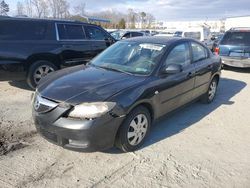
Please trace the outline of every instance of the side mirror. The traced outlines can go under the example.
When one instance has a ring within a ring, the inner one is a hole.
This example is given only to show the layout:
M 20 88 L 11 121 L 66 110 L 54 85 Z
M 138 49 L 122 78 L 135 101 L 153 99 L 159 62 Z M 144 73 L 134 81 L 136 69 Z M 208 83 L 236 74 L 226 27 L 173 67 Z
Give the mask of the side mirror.
M 165 74 L 174 74 L 182 72 L 182 66 L 178 64 L 171 64 L 167 66 L 162 69 L 162 73 Z
M 120 39 L 124 40 L 128 38 L 127 37 L 123 37 Z

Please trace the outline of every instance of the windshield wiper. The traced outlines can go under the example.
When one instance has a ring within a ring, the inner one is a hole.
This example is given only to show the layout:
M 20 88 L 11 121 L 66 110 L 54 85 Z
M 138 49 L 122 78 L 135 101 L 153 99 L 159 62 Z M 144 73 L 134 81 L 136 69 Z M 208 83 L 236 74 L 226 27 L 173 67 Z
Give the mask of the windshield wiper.
M 102 66 L 98 66 L 98 67 L 109 70 L 113 71 L 120 72 L 131 75 L 134 75 L 132 73 L 118 69 L 117 69 L 110 67 Z

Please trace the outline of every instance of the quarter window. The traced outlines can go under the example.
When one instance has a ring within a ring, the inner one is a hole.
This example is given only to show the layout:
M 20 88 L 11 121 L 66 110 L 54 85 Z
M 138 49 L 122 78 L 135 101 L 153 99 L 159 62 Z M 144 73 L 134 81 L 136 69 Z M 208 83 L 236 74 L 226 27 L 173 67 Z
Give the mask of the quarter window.
M 99 29 L 99 28 L 91 26 L 85 26 L 86 37 L 91 40 L 105 40 L 107 37 L 106 33 Z
M 81 40 L 85 39 L 85 36 L 82 25 L 64 24 L 59 24 L 57 25 L 59 37 L 60 40 Z
M 169 54 L 166 60 L 165 65 L 175 64 L 186 65 L 190 64 L 191 62 L 189 47 L 190 46 L 186 43 L 178 45 L 177 46 L 173 48 L 171 52 Z
M 48 25 L 46 22 L 42 22 L 38 21 L 37 22 L 31 21 L 15 21 L 10 20 L 6 21 L 1 21 L 0 24 L 0 40 L 43 40 L 47 39 L 48 29 Z
M 203 60 L 207 58 L 208 57 L 207 50 L 202 46 L 196 43 L 191 43 L 192 50 L 193 54 L 193 61 L 195 62 Z

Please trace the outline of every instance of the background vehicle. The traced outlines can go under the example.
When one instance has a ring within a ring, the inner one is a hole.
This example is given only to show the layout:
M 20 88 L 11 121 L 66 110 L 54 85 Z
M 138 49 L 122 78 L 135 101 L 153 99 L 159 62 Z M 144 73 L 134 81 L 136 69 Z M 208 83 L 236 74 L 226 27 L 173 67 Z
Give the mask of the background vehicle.
M 165 31 L 167 32 L 161 31 L 163 32 L 160 32 L 157 34 L 153 36 L 164 37 L 173 37 L 174 33 L 170 32 Z
M 182 33 L 182 37 L 186 37 L 191 38 L 198 40 L 202 42 L 211 50 L 212 50 L 213 41 L 211 39 L 212 36 L 210 32 L 210 29 L 206 27 L 192 27 L 194 28 L 189 28 L 183 31 Z
M 138 149 L 143 143 L 149 133 L 152 122 L 170 112 L 188 103 L 201 98 L 203 102 L 210 103 L 214 100 L 220 76 L 221 66 L 221 60 L 218 56 L 214 56 L 209 49 L 201 43 L 191 39 L 179 38 L 168 39 L 164 37 L 138 37 L 127 40 L 120 41 L 113 45 L 98 56 L 88 65 L 84 67 L 76 67 L 62 70 L 50 76 L 45 77 L 37 89 L 33 103 L 33 115 L 38 131 L 51 142 L 72 150 L 89 151 L 103 150 L 111 147 L 115 144 L 117 147 L 126 152 Z
M 242 68 L 250 68 L 250 28 L 232 28 L 231 30 L 227 31 L 221 40 L 218 47 L 216 48 L 215 49 L 215 53 L 220 55 L 222 58 L 224 66 L 225 65 Z
M 72 21 L 46 20 L 38 19 L 22 18 L 0 17 L 0 68 L 13 72 L 19 71 L 23 72 L 30 87 L 35 88 L 41 78 L 48 74 L 65 66 L 69 66 L 79 64 L 86 63 L 102 51 L 115 42 L 115 40 L 110 34 L 100 27 L 98 26 L 80 22 Z M 15 79 L 15 75 L 13 75 L 13 79 Z
M 144 32 L 136 31 L 129 31 L 127 32 L 121 36 L 121 39 L 126 39 L 135 37 L 150 36 L 150 34 Z

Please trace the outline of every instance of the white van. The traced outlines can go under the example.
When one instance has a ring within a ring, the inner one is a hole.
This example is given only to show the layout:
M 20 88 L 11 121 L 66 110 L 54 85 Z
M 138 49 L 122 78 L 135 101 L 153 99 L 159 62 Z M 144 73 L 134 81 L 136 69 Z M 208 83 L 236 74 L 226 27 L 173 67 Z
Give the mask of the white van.
M 186 37 L 195 39 L 200 41 L 204 43 L 208 48 L 212 49 L 213 41 L 211 39 L 212 36 L 209 28 L 203 27 L 192 27 L 194 28 L 189 28 L 185 30 L 184 29 L 181 35 L 181 37 Z
M 206 41 L 211 39 L 211 36 L 210 29 L 205 27 L 195 27 L 193 28 L 189 28 L 183 31 L 182 36 L 182 37 L 186 37 L 191 38 L 198 40 L 202 42 L 206 42 Z

